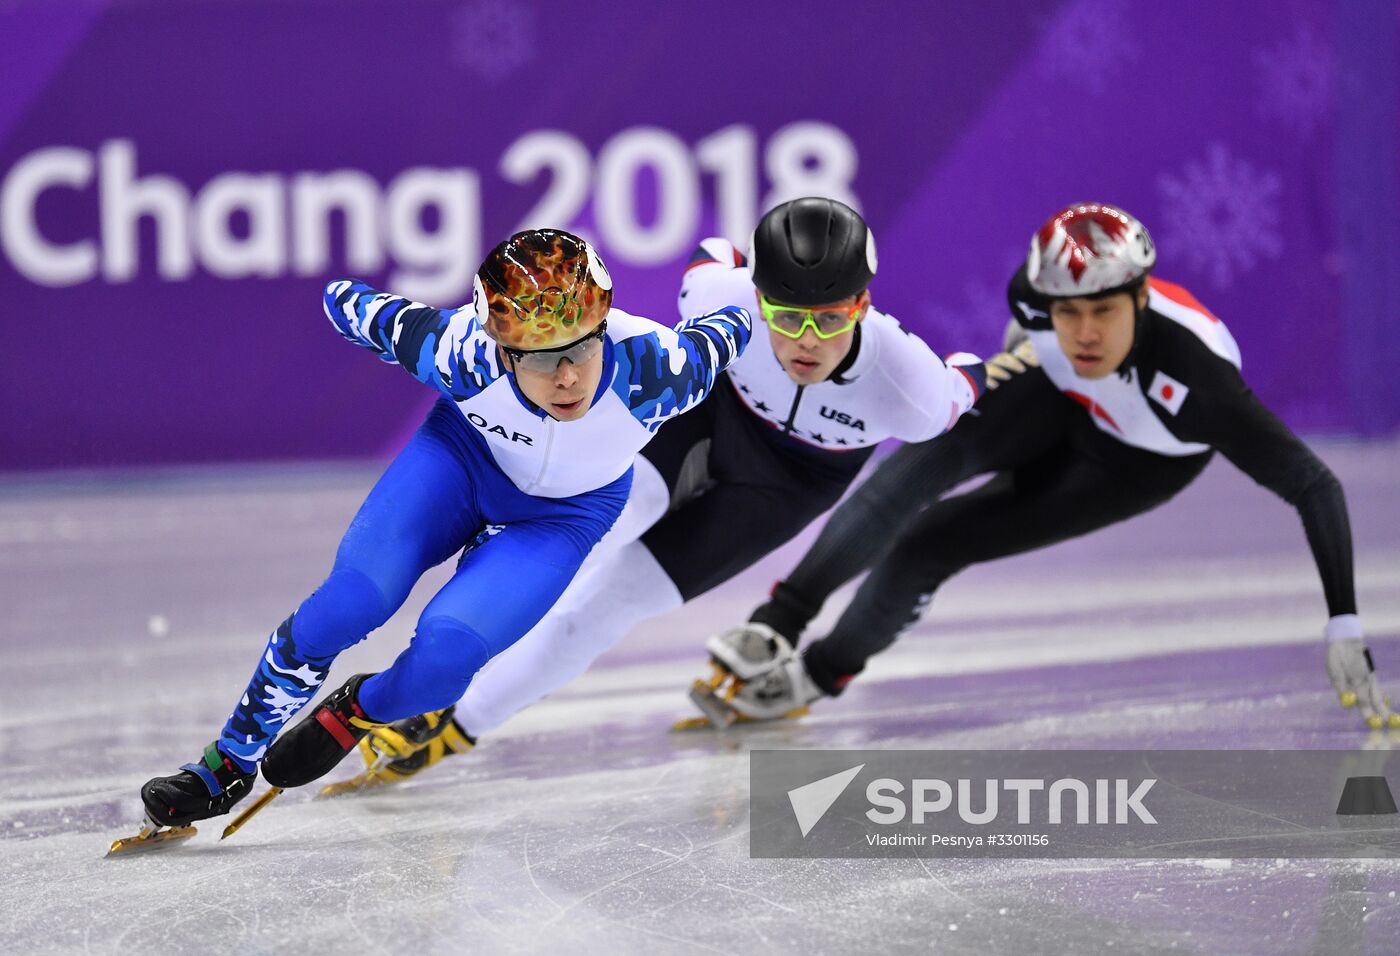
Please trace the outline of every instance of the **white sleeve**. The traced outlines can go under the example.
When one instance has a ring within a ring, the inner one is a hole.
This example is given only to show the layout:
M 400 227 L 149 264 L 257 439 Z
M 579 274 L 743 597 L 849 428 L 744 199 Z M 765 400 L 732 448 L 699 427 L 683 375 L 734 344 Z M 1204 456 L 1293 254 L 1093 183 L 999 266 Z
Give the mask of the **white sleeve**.
M 726 284 L 722 281 L 739 269 L 746 269 L 746 260 L 733 244 L 723 238 L 711 237 L 702 241 L 692 255 L 683 275 L 677 302 L 681 320 L 709 314 L 721 307 L 736 303 L 715 301 L 716 288 Z
M 944 363 L 919 336 L 903 332 L 882 344 L 880 367 L 894 391 L 902 400 L 900 409 L 891 415 L 891 434 L 907 442 L 921 442 L 937 436 L 948 430 L 976 401 L 976 389 L 968 375 Z

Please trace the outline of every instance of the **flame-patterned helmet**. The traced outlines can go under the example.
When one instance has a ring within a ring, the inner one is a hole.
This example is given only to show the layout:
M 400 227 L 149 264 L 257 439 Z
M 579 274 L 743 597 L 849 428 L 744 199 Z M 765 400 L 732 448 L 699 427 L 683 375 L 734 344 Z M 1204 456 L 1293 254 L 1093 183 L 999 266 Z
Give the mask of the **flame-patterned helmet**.
M 537 229 L 518 233 L 491 250 L 479 270 L 474 283 L 474 305 L 477 317 L 486 332 L 502 346 L 528 351 L 566 345 L 594 331 L 608 315 L 612 300 L 612 279 L 599 257 L 585 241 L 563 230 Z
M 1032 236 L 1026 274 L 1032 287 L 1043 295 L 1054 297 L 1092 296 L 1121 289 L 1139 282 L 1151 271 L 1156 259 L 1155 245 L 1142 223 L 1120 208 L 1108 204 L 1082 203 L 1069 206 L 1054 215 Z

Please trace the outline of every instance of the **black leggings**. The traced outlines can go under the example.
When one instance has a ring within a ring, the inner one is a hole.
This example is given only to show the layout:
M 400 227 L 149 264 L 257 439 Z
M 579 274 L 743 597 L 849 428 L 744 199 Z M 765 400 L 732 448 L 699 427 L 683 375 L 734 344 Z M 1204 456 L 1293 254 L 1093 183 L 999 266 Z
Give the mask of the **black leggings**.
M 768 425 L 743 406 L 727 379 L 699 408 L 663 426 L 641 454 L 657 468 L 671 492 L 671 509 L 640 538 L 687 601 L 730 579 L 795 536 L 840 499 L 874 448 L 838 452 L 810 449 Z
M 990 393 L 945 436 L 899 449 L 835 512 L 799 566 L 752 617 L 795 639 L 832 592 L 868 567 L 872 570 L 829 636 L 810 645 L 805 654 L 808 672 L 822 689 L 833 695 L 920 614 L 939 585 L 967 566 L 1070 539 L 1146 511 L 1170 499 L 1202 471 L 1210 454 L 1173 458 L 1130 448 L 1098 432 L 1081 408 L 1064 397 L 1038 369 L 1030 369 Z M 975 490 L 940 501 L 938 497 L 965 480 L 990 471 L 994 477 Z

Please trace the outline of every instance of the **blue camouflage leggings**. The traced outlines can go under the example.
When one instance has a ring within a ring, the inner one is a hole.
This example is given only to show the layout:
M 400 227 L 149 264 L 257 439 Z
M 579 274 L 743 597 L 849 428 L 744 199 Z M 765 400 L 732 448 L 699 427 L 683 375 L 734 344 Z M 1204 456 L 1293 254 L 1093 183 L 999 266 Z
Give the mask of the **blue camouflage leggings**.
M 330 575 L 271 636 L 255 674 L 220 735 L 219 748 L 246 770 L 253 770 L 280 729 L 315 696 L 337 654 L 364 639 L 399 608 L 422 573 L 466 547 L 454 575 L 423 609 L 411 642 L 390 667 L 362 684 L 359 700 L 368 715 L 378 721 L 392 721 L 456 703 L 479 668 L 531 629 L 557 600 L 595 543 L 607 532 L 624 506 L 631 483 L 631 470 L 605 487 L 563 500 L 524 495 L 497 467 L 484 443 L 449 401 L 442 400 L 381 477 L 353 519 L 341 543 Z

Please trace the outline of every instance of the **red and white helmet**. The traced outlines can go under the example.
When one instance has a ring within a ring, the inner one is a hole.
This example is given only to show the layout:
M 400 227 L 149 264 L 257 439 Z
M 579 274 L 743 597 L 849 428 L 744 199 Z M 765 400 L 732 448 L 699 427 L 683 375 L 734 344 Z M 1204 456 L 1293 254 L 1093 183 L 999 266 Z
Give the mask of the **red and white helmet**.
M 1108 204 L 1082 203 L 1066 207 L 1048 220 L 1032 238 L 1027 265 L 1027 275 L 1032 288 L 1044 295 L 1054 297 L 1090 296 L 1129 285 L 1145 277 L 1156 263 L 1155 245 L 1142 223 L 1120 208 Z

